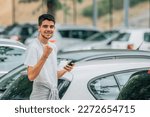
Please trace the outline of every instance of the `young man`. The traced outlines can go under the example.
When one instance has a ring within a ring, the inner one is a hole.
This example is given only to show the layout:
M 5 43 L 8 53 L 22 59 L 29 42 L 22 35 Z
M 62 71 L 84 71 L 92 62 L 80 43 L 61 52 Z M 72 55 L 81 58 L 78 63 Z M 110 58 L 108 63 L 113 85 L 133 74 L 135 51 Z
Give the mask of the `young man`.
M 57 83 L 58 79 L 59 78 L 65 74 L 67 72 L 71 71 L 74 65 L 73 66 L 67 65 L 62 70 L 58 71 L 57 70 L 57 49 L 54 43 L 49 42 L 49 40 L 52 36 L 55 30 L 55 20 L 53 16 L 49 14 L 44 14 L 40 16 L 39 15 L 38 24 L 38 30 L 39 32 L 38 39 L 34 40 L 35 41 L 31 44 L 30 45 L 27 51 L 26 59 L 24 63 L 24 64 L 28 66 L 27 72 L 28 70 L 28 76 L 29 80 L 34 81 L 33 84 L 33 88 L 32 92 L 30 96 L 30 99 L 35 100 L 54 100 L 59 99 L 57 87 Z

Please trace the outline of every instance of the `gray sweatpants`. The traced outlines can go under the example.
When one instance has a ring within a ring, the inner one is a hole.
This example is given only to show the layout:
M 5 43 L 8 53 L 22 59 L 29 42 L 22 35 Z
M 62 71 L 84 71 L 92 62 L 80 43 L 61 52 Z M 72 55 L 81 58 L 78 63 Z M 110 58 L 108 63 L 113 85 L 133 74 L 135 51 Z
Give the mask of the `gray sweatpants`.
M 34 82 L 33 85 L 33 87 L 32 92 L 30 96 L 30 100 L 58 100 L 59 99 L 58 90 L 57 88 L 50 88 L 43 83 L 38 82 Z

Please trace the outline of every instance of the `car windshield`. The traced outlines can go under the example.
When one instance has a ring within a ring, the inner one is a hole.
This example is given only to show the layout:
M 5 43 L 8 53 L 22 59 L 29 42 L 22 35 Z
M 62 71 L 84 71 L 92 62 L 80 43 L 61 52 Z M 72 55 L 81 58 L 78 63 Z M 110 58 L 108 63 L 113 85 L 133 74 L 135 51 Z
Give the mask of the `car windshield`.
M 150 42 L 150 32 L 148 32 L 144 34 L 144 41 L 149 42 Z
M 104 32 L 105 36 L 109 38 L 110 37 L 115 36 L 113 35 L 118 35 L 119 33 L 119 31 L 115 30 L 109 30 L 111 31 L 106 31 Z
M 107 39 L 105 35 L 102 33 L 97 33 L 93 35 L 86 39 L 88 41 L 102 41 Z
M 14 35 L 18 35 L 20 32 L 20 28 L 21 27 L 17 26 L 15 27 L 11 30 L 8 32 L 8 34 L 9 36 Z
M 19 65 L 23 63 L 25 56 L 25 50 L 23 49 L 11 47 L 8 47 L 0 46 L 0 66 L 1 64 L 0 71 L 2 73 L 6 73 Z M 0 76 L 2 75 L 4 74 L 0 74 Z
M 128 33 L 120 33 L 119 36 L 114 40 L 117 41 L 128 41 L 130 36 L 130 34 Z
M 15 68 L 11 71 L 0 78 L 0 91 L 1 93 L 5 91 L 7 89 L 8 89 L 11 84 L 20 76 L 20 72 L 26 69 L 26 67 L 22 65 L 19 66 Z

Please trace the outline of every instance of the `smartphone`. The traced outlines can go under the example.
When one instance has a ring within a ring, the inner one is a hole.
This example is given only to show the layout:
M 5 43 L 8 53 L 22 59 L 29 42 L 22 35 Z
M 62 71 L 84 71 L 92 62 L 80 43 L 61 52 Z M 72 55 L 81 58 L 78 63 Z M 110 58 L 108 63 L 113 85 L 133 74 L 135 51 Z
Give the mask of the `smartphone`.
M 72 66 L 76 61 L 75 60 L 71 60 L 68 64 L 68 65 Z

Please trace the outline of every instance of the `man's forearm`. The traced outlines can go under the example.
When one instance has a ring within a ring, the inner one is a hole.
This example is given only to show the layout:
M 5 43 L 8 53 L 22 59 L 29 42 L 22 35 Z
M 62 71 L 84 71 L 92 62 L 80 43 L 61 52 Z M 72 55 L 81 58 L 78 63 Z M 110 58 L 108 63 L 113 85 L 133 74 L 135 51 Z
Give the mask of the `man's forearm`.
M 47 58 L 48 57 L 42 56 L 38 62 L 34 67 L 28 67 L 28 77 L 30 81 L 31 79 L 31 81 L 35 79 L 39 74 Z

